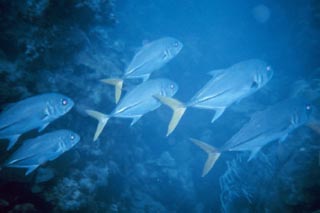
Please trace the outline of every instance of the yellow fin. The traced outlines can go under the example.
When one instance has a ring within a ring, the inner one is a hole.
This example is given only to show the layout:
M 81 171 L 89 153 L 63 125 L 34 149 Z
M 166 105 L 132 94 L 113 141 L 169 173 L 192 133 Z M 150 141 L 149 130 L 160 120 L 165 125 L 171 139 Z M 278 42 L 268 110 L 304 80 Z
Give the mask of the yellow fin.
M 97 111 L 91 110 L 86 110 L 86 113 L 90 116 L 98 120 L 98 124 L 97 127 L 94 137 L 94 139 L 92 140 L 96 141 L 103 130 L 108 121 L 110 117 L 108 115 L 101 113 Z
M 122 91 L 123 84 L 123 80 L 119 78 L 110 78 L 108 79 L 102 79 L 101 82 L 115 86 L 115 102 L 118 103 L 120 99 Z
M 169 136 L 174 130 L 178 124 L 186 110 L 187 107 L 181 102 L 173 98 L 158 95 L 153 96 L 159 100 L 159 101 L 168 106 L 173 110 L 173 114 L 169 124 L 167 134 L 166 136 Z
M 191 141 L 196 145 L 206 152 L 208 155 L 208 156 L 203 169 L 202 176 L 203 177 L 209 173 L 209 172 L 212 168 L 219 157 L 220 157 L 221 153 L 217 151 L 217 149 L 210 145 L 201 141 L 196 139 L 190 138 Z

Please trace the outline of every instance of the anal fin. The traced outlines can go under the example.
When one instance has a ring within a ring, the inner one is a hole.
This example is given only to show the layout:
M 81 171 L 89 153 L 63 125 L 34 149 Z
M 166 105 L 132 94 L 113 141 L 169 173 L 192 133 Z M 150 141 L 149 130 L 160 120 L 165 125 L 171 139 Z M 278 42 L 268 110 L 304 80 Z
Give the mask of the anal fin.
M 225 109 L 226 108 L 216 108 L 215 111 L 214 117 L 212 118 L 211 123 L 213 123 L 224 113 Z
M 138 117 L 134 117 L 130 125 L 131 126 L 132 126 L 143 116 L 136 116 Z
M 45 124 L 41 126 L 38 130 L 38 132 L 42 132 L 49 124 L 50 123 L 45 123 Z
M 18 140 L 20 136 L 20 134 L 18 135 L 13 135 L 8 138 L 9 139 L 9 143 L 7 149 L 8 152 L 15 144 Z
M 288 133 L 286 133 L 282 136 L 281 137 L 279 140 L 280 145 L 282 143 L 287 139 L 288 135 Z
M 259 148 L 256 148 L 252 150 L 251 151 L 250 155 L 247 161 L 249 162 L 250 161 L 256 156 L 259 151 L 260 151 L 261 147 L 257 147 Z
M 29 175 L 31 173 L 36 169 L 37 169 L 39 165 L 32 165 L 28 167 L 26 173 L 25 171 L 25 176 Z

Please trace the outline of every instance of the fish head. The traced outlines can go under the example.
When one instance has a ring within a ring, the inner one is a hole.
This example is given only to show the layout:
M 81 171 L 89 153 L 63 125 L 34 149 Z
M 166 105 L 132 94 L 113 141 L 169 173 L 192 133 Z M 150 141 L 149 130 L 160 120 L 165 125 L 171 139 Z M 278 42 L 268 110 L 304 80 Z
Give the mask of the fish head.
M 312 104 L 306 101 L 299 101 L 299 102 L 295 107 L 294 113 L 293 113 L 291 122 L 295 125 L 299 125 L 307 123 L 313 115 L 314 108 Z
M 162 79 L 161 88 L 161 95 L 169 97 L 171 97 L 175 95 L 179 88 L 177 84 L 174 82 L 170 80 L 166 79 Z
M 266 85 L 272 78 L 274 73 L 273 68 L 267 63 L 261 60 L 251 60 L 251 66 L 250 66 L 253 70 L 253 80 L 252 87 L 256 89 L 259 89 Z
M 71 109 L 74 105 L 74 103 L 72 99 L 64 95 L 60 94 L 56 93 L 58 94 L 54 94 L 54 96 L 50 102 L 52 106 L 53 107 L 55 108 L 54 112 L 55 116 L 59 117 L 60 116 L 65 114 L 71 110 Z
M 183 47 L 183 43 L 176 39 L 171 37 L 168 37 L 164 39 L 165 47 L 164 56 L 164 60 L 168 61 L 175 57 L 181 51 Z
M 77 144 L 80 140 L 80 136 L 72 131 L 68 130 L 61 130 L 56 134 L 60 134 L 60 140 L 61 138 L 59 145 L 59 150 L 62 152 L 64 152 L 70 149 Z

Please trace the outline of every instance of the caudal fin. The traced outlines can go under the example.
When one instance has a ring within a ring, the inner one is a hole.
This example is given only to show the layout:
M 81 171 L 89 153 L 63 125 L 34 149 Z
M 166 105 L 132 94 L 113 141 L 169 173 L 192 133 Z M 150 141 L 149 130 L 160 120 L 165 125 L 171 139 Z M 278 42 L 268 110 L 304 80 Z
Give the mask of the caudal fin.
M 196 139 L 190 138 L 191 141 L 196 145 L 206 152 L 208 155 L 208 156 L 203 169 L 202 176 L 203 177 L 209 173 L 209 172 L 212 168 L 217 160 L 220 156 L 221 154 L 217 149 L 210 145 L 201 141 Z
M 109 84 L 115 86 L 115 102 L 118 103 L 120 99 L 122 91 L 123 83 L 123 79 L 117 78 L 110 78 L 108 79 L 102 79 L 101 81 L 107 84 Z
M 179 101 L 173 98 L 163 96 L 159 95 L 155 95 L 155 99 L 156 97 L 159 101 L 168 106 L 173 110 L 173 114 L 169 124 L 168 129 L 166 136 L 169 136 L 174 130 L 178 124 L 186 110 L 186 105 Z
M 86 113 L 90 116 L 98 120 L 98 124 L 97 127 L 94 137 L 94 139 L 92 140 L 96 141 L 103 130 L 108 121 L 110 117 L 108 115 L 101 113 L 97 111 L 91 110 L 86 110 Z

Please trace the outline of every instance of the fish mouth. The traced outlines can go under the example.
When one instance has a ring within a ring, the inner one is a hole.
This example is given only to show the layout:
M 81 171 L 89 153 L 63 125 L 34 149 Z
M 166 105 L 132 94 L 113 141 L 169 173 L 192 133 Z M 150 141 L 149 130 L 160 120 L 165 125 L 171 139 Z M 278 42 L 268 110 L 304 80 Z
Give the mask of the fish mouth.
M 69 105 L 67 108 L 66 106 L 65 113 L 69 112 L 73 107 L 74 107 L 75 103 L 73 100 L 69 99 L 68 102 L 69 100 Z

